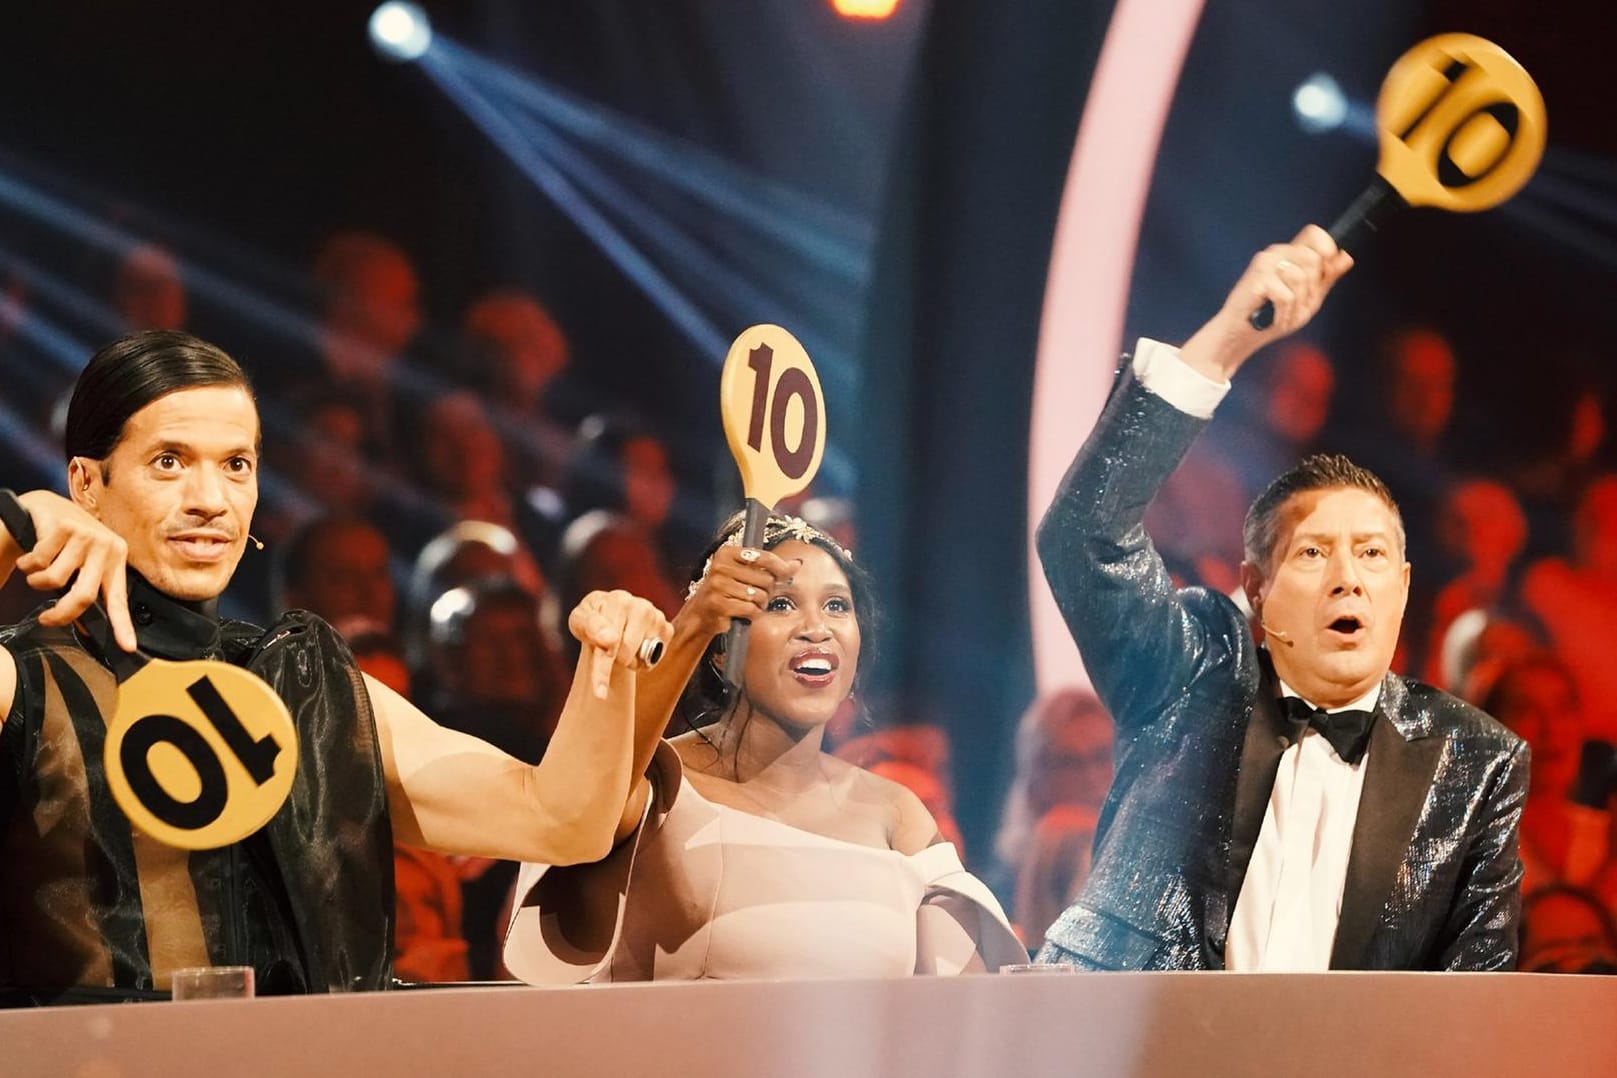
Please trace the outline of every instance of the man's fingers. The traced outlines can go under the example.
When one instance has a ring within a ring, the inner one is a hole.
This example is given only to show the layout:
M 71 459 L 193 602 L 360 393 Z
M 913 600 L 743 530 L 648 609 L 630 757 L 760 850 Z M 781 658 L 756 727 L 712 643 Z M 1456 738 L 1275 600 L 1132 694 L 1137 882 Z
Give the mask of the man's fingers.
M 28 585 L 38 590 L 57 590 L 67 586 L 74 572 L 82 566 L 91 549 L 89 539 L 82 535 L 74 535 L 60 548 L 59 552 L 49 563 L 29 574 L 27 578 Z
M 595 647 L 591 647 L 591 678 L 594 694 L 598 699 L 605 699 L 609 694 L 612 669 L 615 661 L 617 650 L 615 646 L 610 649 Z
M 569 627 L 575 636 L 590 649 L 589 676 L 593 694 L 604 699 L 609 693 L 613 664 L 634 668 L 647 662 L 642 650 L 648 640 L 666 643 L 673 633 L 669 621 L 651 604 L 622 590 L 610 592 L 596 592 L 586 597 L 570 615 Z
M 596 612 L 590 618 L 587 625 L 586 640 L 590 645 L 600 649 L 615 651 L 622 639 L 620 623 L 604 612 Z
M 583 644 L 598 647 L 611 647 L 617 643 L 617 623 L 607 613 L 604 593 L 594 592 L 588 595 L 575 606 L 568 618 L 568 628 L 570 633 Z
M 57 605 L 64 608 L 75 618 L 89 607 L 99 595 L 103 584 L 106 553 L 103 548 L 93 547 L 86 554 L 71 587 Z
M 1326 265 L 1327 279 L 1333 285 L 1353 267 L 1354 263 L 1353 256 L 1348 252 L 1340 250 L 1328 260 Z
M 40 616 L 43 624 L 60 625 L 76 619 L 99 598 L 104 596 L 114 636 L 120 646 L 133 652 L 138 644 L 129 614 L 125 579 L 128 543 L 68 500 L 43 492 L 31 492 L 27 497 L 37 536 L 34 549 L 18 558 L 16 568 L 23 573 L 30 587 L 48 592 L 68 589 L 58 602 Z
M 15 568 L 30 574 L 34 573 L 49 566 L 55 561 L 65 545 L 77 534 L 66 528 L 47 528 L 37 538 L 32 550 L 18 559 Z M 36 531 L 40 524 L 36 519 Z
M 125 651 L 133 653 L 138 647 L 136 632 L 129 612 L 127 596 L 126 561 L 122 550 L 115 550 L 103 574 L 102 593 L 105 600 L 106 613 L 117 642 Z
M 1311 224 L 1304 227 L 1293 240 L 1294 245 L 1312 250 L 1322 259 L 1329 259 L 1339 251 L 1338 246 L 1327 230 L 1316 224 Z
M 1290 311 L 1296 300 L 1296 294 L 1284 281 L 1275 276 L 1271 276 L 1258 283 L 1257 294 L 1259 305 L 1265 299 L 1273 303 L 1276 310 L 1275 324 L 1280 325 L 1285 324 Z
M 630 657 L 630 665 L 641 664 L 648 667 L 654 664 L 650 656 L 655 655 L 660 658 L 662 647 L 648 647 L 646 641 L 655 641 L 665 646 L 671 634 L 671 628 L 661 612 L 647 602 L 640 605 L 633 619 L 633 623 L 624 637 L 635 645 L 635 651 Z

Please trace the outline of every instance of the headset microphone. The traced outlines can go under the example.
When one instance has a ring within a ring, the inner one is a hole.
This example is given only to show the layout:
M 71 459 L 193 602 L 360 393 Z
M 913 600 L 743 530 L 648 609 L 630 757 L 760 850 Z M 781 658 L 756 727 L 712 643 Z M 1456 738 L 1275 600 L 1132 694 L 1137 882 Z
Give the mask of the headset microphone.
M 1289 634 L 1284 631 L 1273 628 L 1266 623 L 1260 621 L 1261 626 L 1267 635 L 1276 638 L 1289 647 L 1295 647 L 1294 642 L 1289 638 Z

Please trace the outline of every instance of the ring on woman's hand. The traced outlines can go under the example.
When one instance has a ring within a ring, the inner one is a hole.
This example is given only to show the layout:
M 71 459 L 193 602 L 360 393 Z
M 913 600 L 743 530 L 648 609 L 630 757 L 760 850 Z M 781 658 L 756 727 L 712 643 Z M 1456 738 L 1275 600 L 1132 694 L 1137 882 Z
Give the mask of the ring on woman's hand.
M 646 667 L 653 667 L 659 662 L 664 652 L 664 645 L 662 640 L 656 637 L 649 637 L 643 640 L 636 653 L 639 660 Z
M 1288 260 L 1282 259 L 1276 263 L 1276 270 L 1282 272 L 1291 269 L 1297 269 L 1295 264 Z
M 738 559 L 742 562 L 748 564 L 756 562 L 760 555 L 759 549 L 751 548 L 743 548 L 738 553 Z
M 746 598 L 751 599 L 757 595 L 757 589 L 753 586 L 746 586 Z

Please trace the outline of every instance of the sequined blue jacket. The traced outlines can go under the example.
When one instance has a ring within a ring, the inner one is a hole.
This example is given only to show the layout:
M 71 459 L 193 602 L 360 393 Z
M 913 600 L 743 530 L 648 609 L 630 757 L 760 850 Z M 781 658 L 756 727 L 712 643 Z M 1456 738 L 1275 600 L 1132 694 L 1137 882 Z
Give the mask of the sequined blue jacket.
M 1055 956 L 1097 969 L 1152 970 L 1222 969 L 1230 916 L 1256 841 L 1288 729 L 1278 707 L 1273 673 L 1239 609 L 1227 597 L 1202 588 L 1176 589 L 1141 523 L 1145 508 L 1204 426 L 1124 375 L 1040 526 L 1037 551 L 1096 689 L 1117 723 L 1115 778 L 1099 820 L 1092 873 L 1078 899 L 1046 933 Z M 1331 968 L 1395 970 L 1501 970 L 1515 967 L 1522 870 L 1516 838 L 1527 789 L 1528 755 L 1525 743 L 1479 710 L 1430 686 L 1388 673 L 1379 698 Z

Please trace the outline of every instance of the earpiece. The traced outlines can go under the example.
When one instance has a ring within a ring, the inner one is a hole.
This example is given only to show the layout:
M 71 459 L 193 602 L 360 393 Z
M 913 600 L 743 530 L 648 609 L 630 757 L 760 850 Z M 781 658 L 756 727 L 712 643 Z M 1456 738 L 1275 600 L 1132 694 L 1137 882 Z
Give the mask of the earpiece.
M 250 534 L 248 536 L 249 541 L 254 544 L 258 551 L 263 551 L 265 548 L 265 544 L 260 540 Z

